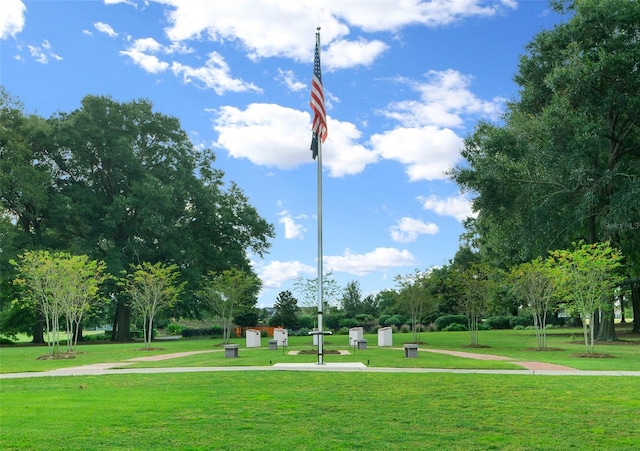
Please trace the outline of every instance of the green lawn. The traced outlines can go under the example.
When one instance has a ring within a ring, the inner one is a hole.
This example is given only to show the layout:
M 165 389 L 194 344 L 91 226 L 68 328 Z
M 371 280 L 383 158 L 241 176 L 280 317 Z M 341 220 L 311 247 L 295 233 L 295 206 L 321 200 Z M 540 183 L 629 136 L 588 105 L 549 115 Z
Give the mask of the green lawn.
M 291 337 L 286 350 L 268 351 L 268 338 L 262 338 L 262 348 L 245 348 L 243 339 L 233 340 L 241 345 L 238 359 L 225 359 L 220 339 L 187 339 L 154 342 L 152 351 L 141 350 L 143 343 L 109 344 L 80 344 L 75 359 L 59 360 L 38 360 L 46 351 L 45 347 L 24 345 L 0 347 L 0 372 L 47 371 L 53 369 L 97 363 L 119 363 L 130 359 L 152 355 L 201 350 L 216 350 L 221 351 L 157 362 L 147 362 L 137 363 L 128 367 L 211 366 L 247 365 L 260 366 L 283 362 L 317 362 L 317 357 L 313 355 L 287 355 L 290 350 L 313 350 L 311 337 Z M 623 340 L 614 344 L 596 344 L 596 352 L 609 355 L 613 358 L 580 358 L 575 355 L 585 352 L 580 329 L 555 329 L 548 333 L 548 351 L 537 351 L 535 335 L 532 330 L 515 330 L 479 331 L 480 344 L 488 347 L 468 348 L 469 338 L 468 332 L 425 332 L 420 335 L 421 347 L 500 355 L 520 361 L 538 361 L 558 364 L 584 370 L 605 370 L 640 371 L 640 336 L 626 333 L 624 328 L 619 327 L 619 334 Z M 411 334 L 394 334 L 393 339 L 393 348 L 378 348 L 376 335 L 365 335 L 369 347 L 365 350 L 355 350 L 349 346 L 349 338 L 345 334 L 327 337 L 326 350 L 350 350 L 351 356 L 325 355 L 325 362 L 361 362 L 369 366 L 442 368 L 521 369 L 521 367 L 508 362 L 475 360 L 432 353 L 421 352 L 417 359 L 405 359 L 401 344 L 412 340 Z
M 550 376 L 430 373 L 339 373 L 251 371 L 233 372 L 87 376 L 8 379 L 0 380 L 0 450 L 43 449 L 59 450 L 254 449 L 360 449 L 561 450 L 570 449 L 637 450 L 637 432 L 640 428 L 640 401 L 637 377 Z M 0 368 L 2 372 L 39 371 L 104 362 L 120 363 L 132 358 L 179 352 L 205 350 L 218 351 L 158 362 L 137 363 L 128 367 L 174 366 L 268 365 L 279 362 L 316 362 L 315 355 L 289 355 L 287 351 L 312 349 L 311 337 L 290 337 L 288 349 L 268 350 L 268 338 L 263 338 L 263 348 L 246 349 L 242 340 L 238 359 L 225 359 L 219 339 L 155 341 L 153 351 L 141 351 L 142 343 L 81 345 L 74 360 L 38 360 L 47 348 L 23 345 L 0 348 Z M 480 343 L 489 347 L 468 349 L 468 333 L 421 333 L 422 347 L 504 355 L 518 360 L 554 362 L 581 369 L 640 370 L 640 337 L 624 336 L 625 343 L 596 345 L 596 352 L 610 354 L 615 358 L 588 359 L 571 356 L 583 351 L 579 329 L 558 329 L 549 335 L 549 346 L 558 350 L 536 352 L 534 331 L 480 331 Z M 410 334 L 394 334 L 394 348 L 377 348 L 377 335 L 368 336 L 368 350 L 350 349 L 348 335 L 327 337 L 326 349 L 349 349 L 350 356 L 326 355 L 325 362 L 358 361 L 371 366 L 520 369 L 514 363 L 476 360 L 424 352 L 415 359 L 403 358 L 402 344 L 413 339 Z
M 255 372 L 88 376 L 2 380 L 0 419 L 0 450 L 39 449 L 90 450 L 220 449 L 237 450 L 273 449 L 302 450 L 331 449 L 446 449 L 475 450 L 498 449 L 516 450 L 531 449 L 557 450 L 574 449 L 637 450 L 637 432 L 640 428 L 640 402 L 637 377 L 546 377 L 522 375 L 422 374 Z

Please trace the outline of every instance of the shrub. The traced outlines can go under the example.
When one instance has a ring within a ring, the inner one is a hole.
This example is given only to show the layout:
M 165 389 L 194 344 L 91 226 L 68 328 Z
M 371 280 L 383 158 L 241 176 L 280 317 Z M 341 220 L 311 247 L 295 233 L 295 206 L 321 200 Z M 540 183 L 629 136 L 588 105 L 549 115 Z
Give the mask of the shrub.
M 110 332 L 102 334 L 83 335 L 84 342 L 85 341 L 103 341 L 110 340 Z
M 519 316 L 513 316 L 509 318 L 510 326 L 511 328 L 515 328 L 515 326 L 521 325 L 527 327 L 525 326 L 529 326 L 533 325 L 533 317 L 529 315 L 523 315 Z
M 400 328 L 400 332 L 403 333 L 407 333 L 411 332 L 411 329 L 409 325 L 407 324 L 403 324 Z
M 511 329 L 512 327 L 510 324 L 510 318 L 506 316 L 494 316 L 486 319 L 486 324 L 492 329 Z
M 386 319 L 386 320 L 384 324 L 386 326 L 391 326 L 395 325 L 396 326 L 400 326 L 405 323 L 406 323 L 407 319 L 404 316 L 397 314 Z
M 387 315 L 385 314 L 386 315 L 382 315 L 378 318 L 378 322 L 380 326 L 385 326 L 387 319 L 388 319 L 392 316 L 391 315 Z
M 307 315 L 303 315 L 299 317 L 299 326 L 302 328 L 312 329 L 314 327 L 317 316 Z
M 222 337 L 223 331 L 221 326 L 213 326 L 210 328 L 185 328 L 182 332 L 182 336 L 186 338 L 195 337 L 201 337 L 205 336 L 216 337 Z
M 187 326 L 176 324 L 168 324 L 165 329 L 165 333 L 172 335 L 181 335 L 183 330 L 187 328 Z
M 341 318 L 338 323 L 341 328 L 352 328 L 357 326 L 358 325 L 358 321 L 356 319 L 352 318 Z
M 452 323 L 448 325 L 441 331 L 467 331 L 468 327 L 464 324 L 456 323 Z
M 337 331 L 337 335 L 348 335 L 349 333 L 349 328 L 345 327 L 342 327 Z
M 355 319 L 360 323 L 365 323 L 370 322 L 374 320 L 374 317 L 372 316 L 373 315 L 360 313 L 355 315 Z
M 0 345 L 13 345 L 14 343 L 13 341 L 9 339 L 4 337 L 0 337 Z
M 466 316 L 462 315 L 445 315 L 440 317 L 435 320 L 435 324 L 438 330 L 443 330 L 449 325 L 455 323 L 461 324 L 465 324 L 468 322 Z
M 519 325 L 518 325 L 514 327 L 514 330 L 525 330 L 525 326 Z

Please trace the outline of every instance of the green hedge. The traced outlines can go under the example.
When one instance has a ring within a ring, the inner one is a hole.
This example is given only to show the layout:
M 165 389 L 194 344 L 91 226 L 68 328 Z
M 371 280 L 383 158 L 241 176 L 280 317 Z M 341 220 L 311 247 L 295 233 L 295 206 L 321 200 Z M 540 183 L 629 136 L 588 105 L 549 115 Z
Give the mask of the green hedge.
M 463 325 L 468 323 L 467 317 L 464 315 L 445 315 L 438 318 L 434 322 L 438 330 L 442 330 L 451 324 L 458 323 Z

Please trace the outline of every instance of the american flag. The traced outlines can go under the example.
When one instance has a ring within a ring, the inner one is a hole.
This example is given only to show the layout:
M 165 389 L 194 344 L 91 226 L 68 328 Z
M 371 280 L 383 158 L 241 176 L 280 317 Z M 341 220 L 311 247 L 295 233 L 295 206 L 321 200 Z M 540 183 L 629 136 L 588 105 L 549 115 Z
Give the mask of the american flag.
M 323 88 L 322 83 L 319 48 L 317 39 L 316 43 L 314 61 L 310 106 L 314 113 L 314 117 L 312 127 L 312 140 L 311 147 L 313 159 L 318 155 L 318 137 L 324 144 L 328 133 L 327 129 L 326 116 Z

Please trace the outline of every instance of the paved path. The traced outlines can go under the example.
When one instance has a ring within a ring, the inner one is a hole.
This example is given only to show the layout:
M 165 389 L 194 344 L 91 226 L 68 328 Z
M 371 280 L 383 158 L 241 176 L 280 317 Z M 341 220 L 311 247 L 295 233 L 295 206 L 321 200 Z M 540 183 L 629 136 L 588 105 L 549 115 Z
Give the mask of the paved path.
M 218 350 L 210 350 L 165 354 L 129 359 L 125 362 L 111 363 L 103 363 L 58 369 L 45 372 L 11 373 L 0 374 L 1 379 L 94 375 L 121 374 L 189 373 L 198 372 L 259 371 L 293 371 L 392 373 L 436 373 L 528 375 L 557 376 L 627 376 L 640 377 L 640 371 L 589 371 L 579 370 L 563 366 L 541 362 L 522 362 L 508 357 L 464 352 L 420 348 L 420 351 L 447 354 L 468 358 L 482 360 L 497 360 L 508 361 L 525 368 L 521 370 L 452 369 L 368 367 L 359 362 L 329 363 L 322 365 L 311 363 L 277 363 L 270 366 L 193 367 L 159 368 L 127 368 L 127 366 L 141 361 L 159 361 L 191 355 L 212 352 L 222 352 Z

